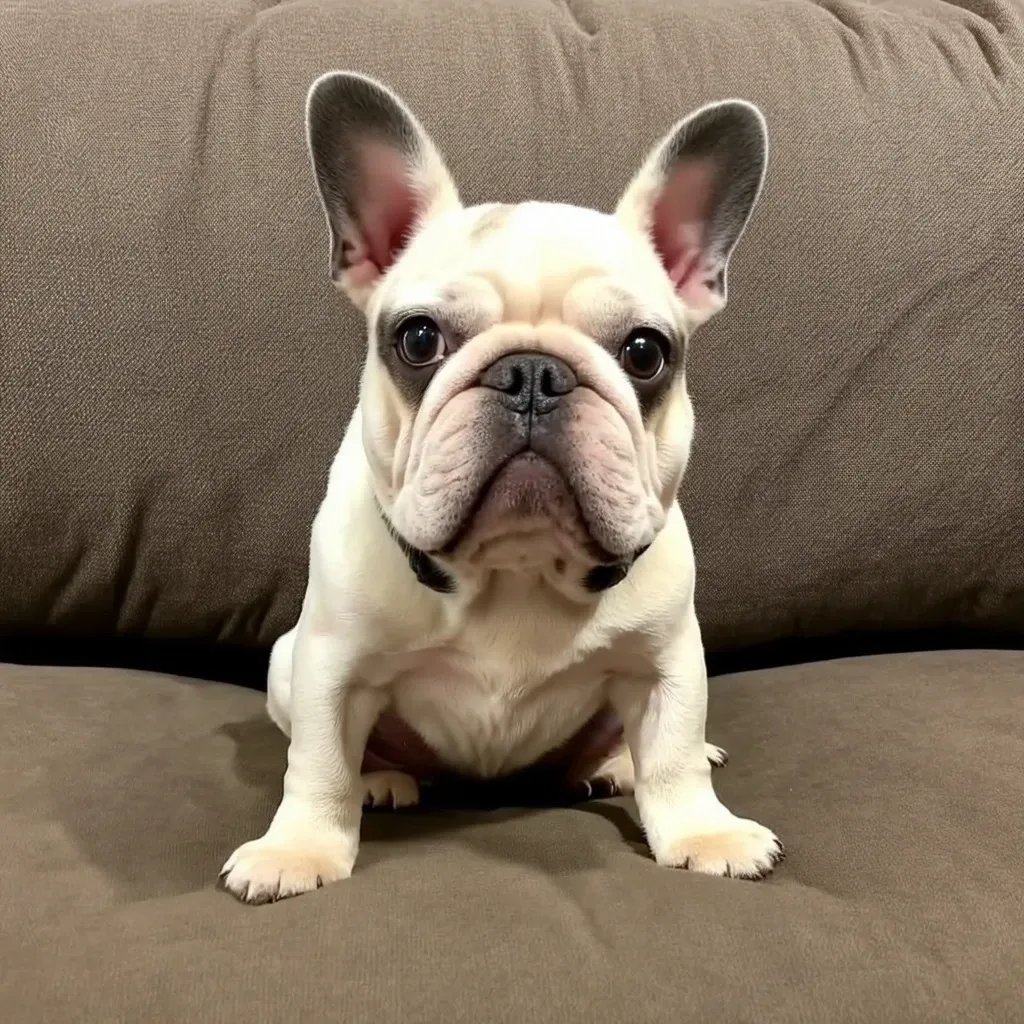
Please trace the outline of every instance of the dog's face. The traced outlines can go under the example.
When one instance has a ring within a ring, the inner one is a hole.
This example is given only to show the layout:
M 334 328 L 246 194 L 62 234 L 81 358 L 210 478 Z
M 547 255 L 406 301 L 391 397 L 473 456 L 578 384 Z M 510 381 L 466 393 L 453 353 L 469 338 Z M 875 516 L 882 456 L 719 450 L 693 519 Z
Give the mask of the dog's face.
M 692 437 L 692 412 L 685 386 L 684 355 L 690 332 L 725 304 L 727 263 L 760 191 L 766 156 L 764 120 L 751 105 L 734 100 L 704 108 L 675 126 L 646 159 L 612 214 L 550 203 L 464 207 L 434 143 L 402 102 L 382 85 L 355 74 L 335 73 L 319 78 L 308 95 L 308 131 L 313 164 L 330 231 L 332 279 L 368 317 L 369 346 L 360 399 L 364 444 L 383 513 L 406 544 L 455 565 L 535 566 L 564 576 L 569 566 L 628 565 L 659 532 L 681 481 Z

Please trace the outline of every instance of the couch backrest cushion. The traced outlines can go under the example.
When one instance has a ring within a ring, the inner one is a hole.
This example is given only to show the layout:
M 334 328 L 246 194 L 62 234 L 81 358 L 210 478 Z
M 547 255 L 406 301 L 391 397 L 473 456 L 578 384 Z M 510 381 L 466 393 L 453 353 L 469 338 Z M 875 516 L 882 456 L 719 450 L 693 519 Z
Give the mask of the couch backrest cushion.
M 405 97 L 441 144 L 468 201 L 550 198 L 609 208 L 647 147 L 681 114 L 715 97 L 744 96 L 764 108 L 773 135 L 767 190 L 732 264 L 730 307 L 695 337 L 690 368 L 699 436 L 682 497 L 698 553 L 700 611 L 711 648 L 879 625 L 1021 628 L 1024 621 L 1024 341 L 1024 22 L 1018 0 L 868 4 L 843 0 L 309 0 L 276 4 L 246 0 L 88 0 L 50 5 L 14 0 L 0 14 L 0 57 L 5 83 L 0 128 L 0 631 L 129 633 L 268 643 L 294 621 L 302 594 L 309 526 L 356 390 L 363 329 L 327 283 L 327 240 L 304 148 L 302 118 L 306 87 L 323 70 L 354 67 L 385 79 Z

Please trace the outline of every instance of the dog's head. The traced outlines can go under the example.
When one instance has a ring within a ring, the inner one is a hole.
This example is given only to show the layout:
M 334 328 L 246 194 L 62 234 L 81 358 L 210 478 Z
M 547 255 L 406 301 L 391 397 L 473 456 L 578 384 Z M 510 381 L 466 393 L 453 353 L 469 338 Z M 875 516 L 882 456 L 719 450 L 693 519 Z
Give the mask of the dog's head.
M 728 261 L 757 199 L 765 168 L 767 140 L 763 118 L 753 105 L 734 100 L 706 106 L 675 125 L 646 158 L 612 214 L 552 203 L 464 207 L 438 151 L 412 112 L 387 88 L 361 75 L 334 72 L 318 79 L 309 92 L 307 116 L 310 153 L 331 236 L 331 278 L 368 317 L 369 349 L 360 391 L 363 442 L 384 516 L 406 546 L 444 561 L 493 567 L 534 566 L 560 575 L 581 566 L 587 580 L 616 579 L 590 567 L 627 567 L 655 538 L 680 485 L 692 437 L 692 413 L 684 381 L 684 356 L 690 332 L 725 304 Z

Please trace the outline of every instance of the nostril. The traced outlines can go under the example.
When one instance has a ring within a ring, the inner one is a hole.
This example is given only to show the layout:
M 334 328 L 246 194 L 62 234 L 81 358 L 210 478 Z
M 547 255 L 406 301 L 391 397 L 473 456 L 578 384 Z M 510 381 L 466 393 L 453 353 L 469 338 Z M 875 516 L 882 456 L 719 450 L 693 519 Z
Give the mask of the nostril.
M 518 359 L 506 357 L 500 359 L 490 366 L 481 374 L 479 381 L 481 385 L 509 396 L 521 395 L 526 387 L 526 377 L 523 367 Z
M 550 360 L 541 367 L 538 380 L 538 390 L 542 396 L 551 398 L 562 397 L 572 391 L 577 386 L 577 381 L 571 369 L 560 361 Z

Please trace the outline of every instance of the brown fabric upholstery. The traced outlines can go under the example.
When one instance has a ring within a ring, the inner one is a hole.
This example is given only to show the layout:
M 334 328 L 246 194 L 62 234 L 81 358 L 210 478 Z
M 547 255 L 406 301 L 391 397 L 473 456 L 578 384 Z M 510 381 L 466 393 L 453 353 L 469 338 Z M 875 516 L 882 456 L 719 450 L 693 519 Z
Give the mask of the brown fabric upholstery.
M 8 1024 L 210 1022 L 372 1021 L 376 1024 L 507 1021 L 519 1024 L 744 1022 L 862 1024 L 1015 1023 L 1021 1021 L 1024 932 L 1024 654 L 973 652 L 844 661 L 723 678 L 712 687 L 710 736 L 730 749 L 731 764 L 716 774 L 720 793 L 737 811 L 759 817 L 785 837 L 790 854 L 773 879 L 758 884 L 659 869 L 648 857 L 630 801 L 599 802 L 564 810 L 371 814 L 365 821 L 362 854 L 352 879 L 274 906 L 247 908 L 214 887 L 215 873 L 234 845 L 265 828 L 280 789 L 284 747 L 252 691 L 167 677 L 72 669 L 0 668 L 0 1016 Z
M 956 625 L 1020 631 L 1024 615 L 1024 560 L 1019 535 L 1024 478 L 1021 219 L 1024 214 L 1024 21 L 1018 0 L 862 3 L 851 0 L 387 0 L 310 0 L 277 4 L 252 0 L 77 0 L 73 3 L 8 0 L 0 14 L 0 58 L 5 85 L 0 121 L 0 631 L 116 632 L 267 644 L 294 622 L 303 586 L 309 524 L 356 390 L 362 327 L 327 285 L 325 233 L 303 147 L 304 91 L 319 72 L 345 66 L 384 77 L 410 101 L 447 152 L 467 200 L 558 199 L 609 207 L 648 146 L 681 114 L 710 99 L 739 94 L 763 105 L 774 138 L 767 193 L 733 265 L 730 309 L 695 341 L 690 374 L 699 414 L 698 444 L 683 496 L 699 559 L 699 608 L 711 648 L 842 630 Z

